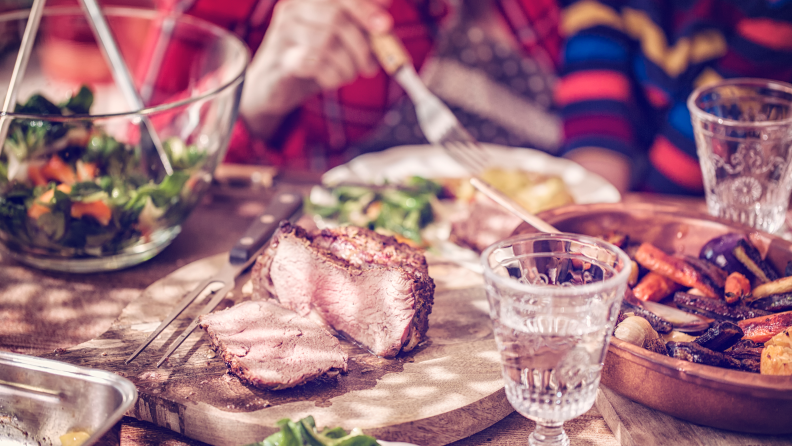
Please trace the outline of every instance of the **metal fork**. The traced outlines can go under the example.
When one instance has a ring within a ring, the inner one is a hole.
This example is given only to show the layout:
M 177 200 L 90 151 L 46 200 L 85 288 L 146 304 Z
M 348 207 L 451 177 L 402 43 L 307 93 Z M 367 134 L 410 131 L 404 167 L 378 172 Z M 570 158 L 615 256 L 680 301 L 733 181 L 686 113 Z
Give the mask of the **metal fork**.
M 457 162 L 471 174 L 470 182 L 478 190 L 507 210 L 541 232 L 556 233 L 560 231 L 529 212 L 514 200 L 491 185 L 480 177 L 480 173 L 492 164 L 491 157 L 486 148 L 476 141 L 464 128 L 447 106 L 436 96 L 431 93 L 415 71 L 401 42 L 393 35 L 371 36 L 372 48 L 384 69 L 389 74 L 403 87 L 414 104 L 419 124 L 428 141 L 441 146 L 451 158 Z

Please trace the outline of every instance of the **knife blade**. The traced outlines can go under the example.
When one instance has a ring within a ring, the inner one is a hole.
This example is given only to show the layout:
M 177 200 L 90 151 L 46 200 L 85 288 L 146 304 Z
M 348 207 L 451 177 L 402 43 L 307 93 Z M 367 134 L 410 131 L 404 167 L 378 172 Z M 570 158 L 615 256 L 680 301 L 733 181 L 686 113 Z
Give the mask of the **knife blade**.
M 285 219 L 295 220 L 302 208 L 303 197 L 296 192 L 284 191 L 275 195 L 266 207 L 265 212 L 258 216 L 247 229 L 245 233 L 235 244 L 229 252 L 228 262 L 214 275 L 202 281 L 180 301 L 167 317 L 125 361 L 127 365 L 136 358 L 167 327 L 209 286 L 213 284 L 222 284 L 222 288 L 214 293 L 212 298 L 201 311 L 199 316 L 211 312 L 234 286 L 237 277 L 254 263 L 259 253 L 278 227 L 280 222 Z M 192 332 L 198 324 L 197 317 L 169 347 L 167 352 L 157 364 L 157 368 L 174 352 Z

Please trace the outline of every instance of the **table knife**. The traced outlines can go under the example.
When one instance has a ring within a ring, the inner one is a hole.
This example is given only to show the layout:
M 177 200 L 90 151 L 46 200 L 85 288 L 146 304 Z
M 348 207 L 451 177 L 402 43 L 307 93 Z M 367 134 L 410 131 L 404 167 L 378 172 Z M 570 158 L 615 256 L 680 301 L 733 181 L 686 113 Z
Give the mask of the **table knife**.
M 209 286 L 213 284 L 221 284 L 222 288 L 215 292 L 211 299 L 201 311 L 199 316 L 210 313 L 234 287 L 238 276 L 254 263 L 259 253 L 278 227 L 282 220 L 296 220 L 302 208 L 302 196 L 295 192 L 281 192 L 276 194 L 267 206 L 264 213 L 257 217 L 245 233 L 235 244 L 230 251 L 228 261 L 219 272 L 201 282 L 181 300 L 164 321 L 160 324 L 124 363 L 129 364 Z M 197 317 L 169 347 L 167 351 L 157 364 L 157 368 L 174 352 L 199 324 Z

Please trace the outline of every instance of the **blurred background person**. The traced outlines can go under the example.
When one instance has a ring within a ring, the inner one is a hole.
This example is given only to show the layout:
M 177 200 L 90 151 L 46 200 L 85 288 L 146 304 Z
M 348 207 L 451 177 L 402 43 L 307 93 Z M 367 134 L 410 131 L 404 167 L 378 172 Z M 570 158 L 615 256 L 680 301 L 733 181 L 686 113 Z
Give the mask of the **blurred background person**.
M 417 123 L 413 106 L 397 83 L 383 72 L 370 50 L 368 34 L 392 32 L 402 40 L 414 64 L 429 85 L 450 107 L 472 134 L 484 142 L 536 148 L 555 154 L 560 146 L 561 122 L 551 100 L 561 42 L 558 5 L 551 0 L 234 0 L 145 0 L 141 5 L 203 18 L 237 34 L 251 49 L 253 57 L 247 73 L 238 122 L 227 155 L 227 162 L 265 164 L 290 168 L 323 171 L 363 153 L 399 145 L 427 143 Z M 129 59 L 148 106 L 167 101 L 189 88 L 182 79 L 189 65 L 168 55 L 167 48 L 162 58 L 153 57 L 161 30 L 118 30 L 113 32 L 140 32 L 139 48 L 120 48 Z M 63 77 L 91 68 L 96 82 L 113 81 L 97 50 L 88 55 L 82 43 L 93 40 L 91 35 L 75 35 L 65 23 L 51 44 L 50 73 Z M 78 5 L 77 0 L 51 0 L 48 5 Z M 157 73 L 153 93 L 146 86 L 150 72 Z M 102 0 L 102 5 L 129 4 L 131 0 Z
M 392 32 L 402 40 L 415 65 L 429 85 L 450 107 L 472 134 L 483 141 L 507 145 L 536 147 L 553 153 L 560 145 L 560 122 L 552 105 L 552 87 L 559 54 L 558 9 L 553 1 L 495 0 L 458 2 L 389 0 L 281 0 L 274 5 L 261 43 L 250 66 L 240 112 L 252 137 L 247 153 L 232 145 L 228 159 L 238 162 L 255 162 L 321 170 L 343 163 L 361 153 L 380 150 L 397 145 L 427 143 L 417 123 L 413 106 L 396 82 L 382 71 L 368 46 L 368 34 Z
M 697 87 L 713 83 L 724 78 L 755 77 L 792 82 L 792 2 L 782 0 L 774 1 L 701 0 L 664 2 L 631 0 L 621 1 L 563 1 L 561 28 L 566 37 L 560 79 L 557 85 L 556 98 L 563 119 L 564 141 L 562 153 L 605 177 L 623 191 L 628 189 L 690 195 L 703 195 L 703 184 L 690 117 L 686 104 L 689 94 Z

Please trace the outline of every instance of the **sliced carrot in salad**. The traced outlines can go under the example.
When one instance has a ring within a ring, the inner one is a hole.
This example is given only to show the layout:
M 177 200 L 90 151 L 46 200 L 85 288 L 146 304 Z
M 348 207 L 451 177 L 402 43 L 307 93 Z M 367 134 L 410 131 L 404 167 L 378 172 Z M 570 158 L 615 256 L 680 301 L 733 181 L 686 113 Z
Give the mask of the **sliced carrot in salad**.
M 27 213 L 30 218 L 37 219 L 47 213 L 51 212 L 50 206 L 48 206 L 54 197 L 55 189 L 49 189 L 39 196 L 28 209 Z M 67 195 L 71 192 L 71 186 L 66 184 L 60 184 L 56 188 Z
M 76 176 L 74 170 L 57 155 L 53 155 L 46 164 L 42 167 L 42 173 L 47 179 L 57 181 L 61 183 L 70 184 L 76 183 Z
M 42 171 L 43 165 L 31 164 L 28 167 L 28 178 L 32 181 L 35 186 L 40 186 L 47 185 L 48 181 Z
M 88 162 L 83 162 L 82 160 L 78 160 L 76 164 L 76 174 L 77 180 L 82 182 L 86 181 L 90 181 L 96 178 L 98 171 L 98 167 L 96 163 Z
M 97 220 L 100 224 L 104 226 L 108 225 L 112 217 L 112 210 L 103 200 L 97 200 L 92 202 L 76 202 L 72 203 L 70 214 L 74 218 L 81 218 L 84 216 L 89 216 Z

